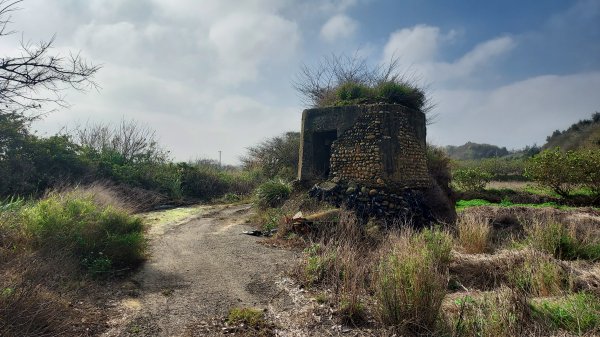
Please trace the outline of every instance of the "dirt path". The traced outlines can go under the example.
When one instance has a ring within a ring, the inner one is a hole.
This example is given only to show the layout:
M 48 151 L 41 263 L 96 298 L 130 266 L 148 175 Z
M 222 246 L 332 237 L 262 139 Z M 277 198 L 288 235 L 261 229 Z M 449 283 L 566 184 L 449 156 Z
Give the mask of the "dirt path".
M 129 297 L 114 304 L 115 314 L 109 329 L 103 336 L 181 336 L 188 325 L 213 317 L 225 315 L 232 306 L 251 306 L 265 308 L 275 301 L 281 301 L 282 293 L 277 286 L 288 263 L 294 260 L 294 254 L 289 251 L 267 247 L 258 243 L 259 238 L 241 234 L 245 230 L 251 229 L 245 223 L 251 214 L 250 205 L 225 206 L 221 205 L 205 209 L 206 213 L 179 224 L 172 224 L 162 227 L 160 231 L 151 231 L 151 256 L 141 271 L 133 277 L 130 283 Z

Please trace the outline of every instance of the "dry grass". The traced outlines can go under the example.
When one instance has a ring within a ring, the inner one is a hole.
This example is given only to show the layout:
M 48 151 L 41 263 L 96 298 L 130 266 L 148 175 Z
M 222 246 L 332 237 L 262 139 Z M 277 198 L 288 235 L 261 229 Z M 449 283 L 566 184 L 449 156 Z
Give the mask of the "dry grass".
M 458 232 L 457 237 L 457 241 L 463 252 L 471 254 L 476 254 L 488 252 L 490 249 L 490 229 L 489 220 L 482 213 L 464 213 L 459 215 L 457 222 L 457 228 Z
M 472 293 L 463 295 L 454 299 L 450 304 L 445 305 L 446 308 L 444 320 L 451 336 L 463 336 L 467 337 L 474 336 L 488 337 L 497 336 L 502 337 L 523 336 L 525 331 L 528 327 L 529 317 L 529 308 L 525 298 L 520 294 L 509 288 L 504 287 L 492 292 L 474 294 Z
M 406 228 L 399 233 L 390 235 L 388 241 L 380 250 L 379 262 L 376 268 L 373 287 L 379 304 L 379 312 L 381 320 L 386 324 L 393 326 L 406 333 L 431 333 L 435 331 L 441 304 L 446 294 L 447 282 L 447 263 L 449 259 L 451 241 L 450 236 L 442 232 L 426 231 L 418 233 Z
M 594 246 L 600 239 L 600 214 L 591 210 L 529 209 L 525 207 L 502 208 L 482 207 L 461 212 L 453 238 L 450 234 L 430 229 L 420 231 L 408 230 L 409 224 L 397 224 L 390 226 L 373 222 L 360 223 L 347 212 L 342 210 L 339 222 L 327 221 L 303 237 L 313 244 L 306 252 L 306 258 L 300 270 L 307 285 L 332 294 L 329 302 L 336 307 L 341 318 L 351 323 L 355 313 L 367 316 L 368 321 L 376 321 L 382 332 L 390 328 L 403 335 L 486 336 L 567 336 L 574 333 L 559 330 L 548 321 L 531 318 L 530 306 L 532 299 L 562 297 L 581 291 L 600 297 L 600 264 L 593 258 Z M 447 298 L 451 288 L 463 294 L 454 296 L 452 302 L 441 307 L 442 299 Z M 590 335 L 594 330 L 582 331 L 581 335 Z M 406 228 L 398 233 L 388 228 Z

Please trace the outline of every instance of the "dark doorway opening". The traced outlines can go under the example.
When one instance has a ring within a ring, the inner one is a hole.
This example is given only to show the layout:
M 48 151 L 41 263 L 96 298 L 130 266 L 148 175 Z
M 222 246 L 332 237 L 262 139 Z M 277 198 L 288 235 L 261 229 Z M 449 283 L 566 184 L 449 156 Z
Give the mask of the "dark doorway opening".
M 325 178 L 329 177 L 330 170 L 330 166 L 331 148 L 332 144 L 337 138 L 337 130 L 331 130 L 327 131 L 315 132 L 313 137 L 314 161 L 316 171 L 316 175 Z

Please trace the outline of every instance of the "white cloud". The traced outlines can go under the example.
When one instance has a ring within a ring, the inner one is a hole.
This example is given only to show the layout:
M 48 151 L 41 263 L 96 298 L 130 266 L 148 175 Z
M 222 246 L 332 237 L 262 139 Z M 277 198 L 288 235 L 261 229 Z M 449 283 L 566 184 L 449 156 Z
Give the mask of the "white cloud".
M 463 79 L 491 62 L 497 57 L 510 51 L 516 44 L 511 37 L 505 36 L 492 39 L 479 44 L 455 61 L 445 61 L 439 60 L 440 50 L 444 43 L 455 39 L 457 35 L 456 31 L 451 31 L 443 35 L 438 27 L 423 25 L 418 25 L 413 27 L 399 30 L 392 33 L 384 47 L 382 62 L 388 62 L 394 58 L 398 58 L 401 69 L 415 72 L 418 77 L 423 79 L 428 83 L 433 83 L 437 86 L 443 86 L 445 81 Z
M 579 119 L 587 118 L 600 107 L 600 98 L 597 94 L 597 90 L 600 86 L 600 72 L 577 74 L 560 76 L 554 75 L 539 76 L 489 90 L 446 89 L 433 92 L 434 98 L 439 103 L 435 111 L 439 113 L 438 121 L 430 126 L 428 132 L 428 139 L 437 144 L 461 144 L 470 141 L 495 144 L 512 148 L 518 148 L 535 143 L 542 145 L 549 134 L 556 129 L 564 129 Z
M 353 36 L 356 31 L 358 27 L 358 22 L 351 18 L 345 15 L 339 14 L 330 18 L 322 27 L 320 31 L 320 37 L 324 40 L 328 42 L 332 42 L 341 39 L 345 39 Z
M 391 33 L 390 37 L 383 50 L 383 61 L 386 62 L 393 58 L 399 58 L 402 63 L 409 66 L 413 64 L 418 64 L 432 61 L 437 53 L 439 45 L 439 41 L 441 37 L 439 28 L 425 25 L 418 25 L 411 28 L 405 28 Z
M 294 56 L 300 40 L 300 35 L 297 25 L 293 22 L 272 14 L 264 14 L 234 13 L 217 22 L 210 28 L 209 39 L 216 48 L 220 64 L 220 80 L 227 83 L 238 83 L 242 81 L 256 80 L 258 72 L 258 67 L 268 61 L 271 64 Z

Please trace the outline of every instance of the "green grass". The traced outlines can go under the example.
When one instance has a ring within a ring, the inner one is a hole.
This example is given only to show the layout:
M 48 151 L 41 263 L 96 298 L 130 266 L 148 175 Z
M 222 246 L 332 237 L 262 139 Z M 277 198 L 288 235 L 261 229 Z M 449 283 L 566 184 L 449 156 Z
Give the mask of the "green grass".
M 575 293 L 556 299 L 545 299 L 532 302 L 531 305 L 533 316 L 549 324 L 556 329 L 563 329 L 569 332 L 581 335 L 589 332 L 596 331 L 600 328 L 600 302 L 598 298 L 591 294 L 583 293 Z
M 461 200 L 457 201 L 456 206 L 457 211 L 463 210 L 467 208 L 481 206 L 511 207 L 528 207 L 537 208 L 550 207 L 558 209 L 574 209 L 574 207 L 560 205 L 554 202 L 549 202 L 537 204 L 527 204 L 513 203 L 508 201 L 504 201 L 500 203 L 493 203 L 489 201 L 481 199 L 472 199 L 470 200 Z
M 265 318 L 264 311 L 256 308 L 232 308 L 229 312 L 227 318 L 227 322 L 231 324 L 245 324 L 250 327 L 256 329 L 260 328 L 265 325 Z

